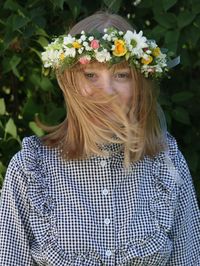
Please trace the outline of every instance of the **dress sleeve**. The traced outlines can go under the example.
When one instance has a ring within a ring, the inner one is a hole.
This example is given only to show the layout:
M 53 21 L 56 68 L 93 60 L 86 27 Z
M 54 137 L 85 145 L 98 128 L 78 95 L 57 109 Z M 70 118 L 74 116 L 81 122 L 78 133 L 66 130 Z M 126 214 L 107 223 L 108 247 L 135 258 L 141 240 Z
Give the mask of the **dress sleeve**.
M 187 164 L 183 156 L 179 150 L 178 150 L 177 154 L 174 159 L 174 163 L 182 178 L 183 182 L 180 188 L 178 201 L 177 206 L 175 213 L 175 218 L 172 229 L 171 233 L 171 237 L 173 242 L 173 250 L 169 261 L 167 266 L 181 265 L 182 266 L 195 266 L 200 265 L 200 213 L 199 208 L 197 203 L 197 199 L 192 180 Z
M 17 164 L 16 155 L 11 160 L 9 165 L 7 171 L 2 190 L 0 202 L 0 266 L 6 266 L 4 265 L 15 266 L 31 266 L 36 265 L 31 256 L 30 247 L 32 236 L 31 229 L 29 223 L 29 205 L 27 196 L 26 177 L 24 173 Z

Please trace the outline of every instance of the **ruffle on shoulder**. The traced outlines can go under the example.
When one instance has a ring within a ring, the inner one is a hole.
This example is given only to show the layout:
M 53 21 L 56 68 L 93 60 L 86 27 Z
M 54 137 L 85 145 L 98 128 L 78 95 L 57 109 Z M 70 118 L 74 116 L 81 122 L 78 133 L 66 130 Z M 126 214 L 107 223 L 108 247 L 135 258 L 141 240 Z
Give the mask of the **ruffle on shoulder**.
M 27 137 L 23 139 L 22 146 L 22 151 L 24 162 L 24 169 L 26 173 L 27 173 L 29 177 L 28 182 L 29 183 L 28 192 L 31 203 L 32 208 L 33 207 L 40 217 L 44 217 L 48 219 L 54 204 L 53 200 L 48 194 L 48 183 L 43 172 L 42 164 L 41 143 L 40 139 L 39 138 L 35 136 L 30 136 L 32 137 Z
M 43 156 L 42 147 L 42 143 L 40 139 L 36 136 L 31 136 L 29 137 L 25 137 L 22 142 L 22 156 L 24 172 L 25 172 L 28 178 L 28 195 L 31 207 L 33 212 L 37 213 L 37 224 L 40 224 L 37 228 L 33 226 L 32 230 L 35 237 L 35 241 L 39 244 L 40 248 L 37 248 L 31 253 L 36 256 L 42 261 L 46 264 L 54 266 L 60 265 L 59 266 L 72 265 L 95 265 L 100 266 L 104 265 L 102 261 L 100 256 L 93 250 L 89 250 L 86 252 L 72 253 L 68 254 L 58 245 L 57 241 L 57 237 L 56 218 L 53 211 L 56 202 L 49 194 L 49 188 L 48 190 L 49 183 L 47 179 L 43 170 L 42 160 Z M 32 223 L 34 226 L 34 217 Z
M 154 225 L 154 229 L 151 234 L 145 237 L 138 239 L 134 239 L 116 249 L 117 261 L 117 265 L 129 265 L 134 258 L 136 259 L 138 263 L 143 262 L 149 263 L 151 255 L 157 256 L 158 261 L 162 262 L 161 265 L 166 258 L 166 254 L 162 257 L 161 251 L 166 250 L 170 253 L 170 249 L 172 248 L 172 244 L 170 238 L 170 231 L 172 227 L 174 219 L 174 216 L 178 199 L 179 189 L 183 181 L 180 175 L 173 162 L 173 158 L 176 156 L 178 149 L 175 139 L 169 135 L 168 143 L 169 147 L 167 151 L 161 153 L 154 158 L 152 164 L 153 196 L 149 201 L 149 210 L 151 214 L 152 220 L 152 224 Z

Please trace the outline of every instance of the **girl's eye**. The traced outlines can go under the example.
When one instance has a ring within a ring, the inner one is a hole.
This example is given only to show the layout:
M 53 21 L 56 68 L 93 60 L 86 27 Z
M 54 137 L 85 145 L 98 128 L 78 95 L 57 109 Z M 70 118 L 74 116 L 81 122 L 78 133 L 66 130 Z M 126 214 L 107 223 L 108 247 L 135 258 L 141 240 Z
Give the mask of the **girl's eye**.
M 84 73 L 84 76 L 88 79 L 92 79 L 96 78 L 96 77 L 95 73 Z
M 120 79 L 129 79 L 130 77 L 130 73 L 124 72 L 126 73 L 117 73 L 115 74 L 115 78 Z

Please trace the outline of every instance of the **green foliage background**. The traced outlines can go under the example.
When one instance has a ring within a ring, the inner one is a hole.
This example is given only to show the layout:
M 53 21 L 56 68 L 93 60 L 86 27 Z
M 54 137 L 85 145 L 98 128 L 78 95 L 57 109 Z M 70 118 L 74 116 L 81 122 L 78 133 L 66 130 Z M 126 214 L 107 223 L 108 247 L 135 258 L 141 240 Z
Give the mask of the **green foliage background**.
M 187 160 L 194 180 L 196 190 L 200 199 L 200 168 L 199 164 L 200 158 L 199 124 L 200 106 L 200 5 L 200 0 L 143 0 L 139 1 L 121 0 L 104 1 L 74 0 L 52 0 L 42 1 L 36 0 L 18 1 L 8 0 L 0 2 L 0 132 L 0 185 L 2 185 L 7 165 L 10 159 L 20 148 L 22 137 L 34 134 L 43 135 L 42 131 L 38 129 L 34 121 L 34 117 L 37 112 L 43 121 L 50 124 L 56 124 L 64 118 L 65 113 L 62 95 L 55 80 L 49 79 L 41 74 L 42 67 L 40 53 L 53 35 L 63 34 L 71 26 L 81 19 L 101 9 L 113 11 L 128 18 L 139 29 L 143 30 L 145 35 L 149 38 L 156 39 L 159 45 L 167 48 L 174 54 L 181 55 L 181 64 L 172 71 L 172 78 L 163 80 L 161 84 L 161 91 L 160 102 L 167 118 L 168 129 L 176 138 L 180 148 Z

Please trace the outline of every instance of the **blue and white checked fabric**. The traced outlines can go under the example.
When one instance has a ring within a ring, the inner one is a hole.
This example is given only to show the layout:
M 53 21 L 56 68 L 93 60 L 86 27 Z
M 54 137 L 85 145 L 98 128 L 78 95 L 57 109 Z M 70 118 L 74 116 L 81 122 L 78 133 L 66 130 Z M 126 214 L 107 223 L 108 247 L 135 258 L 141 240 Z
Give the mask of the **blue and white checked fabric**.
M 186 162 L 178 149 L 175 139 L 167 133 L 167 139 L 169 148 L 168 152 L 161 152 L 154 159 L 145 155 L 144 159 L 132 164 L 130 172 L 125 172 L 122 167 L 123 159 L 123 152 L 119 150 L 119 144 L 108 145 L 104 148 L 117 153 L 106 157 L 94 156 L 86 160 L 65 161 L 60 158 L 58 150 L 45 147 L 39 138 L 34 136 L 24 138 L 22 148 L 11 160 L 7 172 L 2 192 L 0 210 L 0 266 L 31 266 L 35 265 L 58 266 L 116 266 L 140 266 L 145 265 L 166 266 L 194 266 L 200 265 L 200 213 L 191 177 Z

